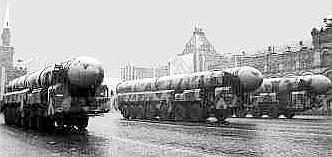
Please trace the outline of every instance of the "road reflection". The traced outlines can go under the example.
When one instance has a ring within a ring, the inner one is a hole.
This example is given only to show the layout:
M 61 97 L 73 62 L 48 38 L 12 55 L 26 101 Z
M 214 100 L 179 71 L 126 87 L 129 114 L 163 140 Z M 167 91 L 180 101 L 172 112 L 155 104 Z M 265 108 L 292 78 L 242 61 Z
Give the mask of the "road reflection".
M 267 119 L 233 118 L 229 119 L 230 124 L 224 124 L 218 127 L 210 125 L 198 125 L 194 123 L 185 123 L 181 125 L 177 125 L 177 123 L 155 123 L 131 121 L 125 120 L 121 118 L 120 114 L 112 112 L 102 117 L 91 118 L 86 132 L 82 134 L 70 134 L 66 135 L 60 134 L 39 134 L 33 131 L 4 125 L 0 119 L 0 142 L 2 142 L 0 149 L 0 153 L 14 156 L 9 147 L 19 147 L 18 150 L 31 156 L 38 154 L 40 156 L 330 156 L 332 151 L 332 122 L 331 118 L 323 118 L 319 119 L 312 117 L 294 119 L 290 120 L 286 119 Z M 15 141 L 11 143 L 3 144 L 7 141 Z

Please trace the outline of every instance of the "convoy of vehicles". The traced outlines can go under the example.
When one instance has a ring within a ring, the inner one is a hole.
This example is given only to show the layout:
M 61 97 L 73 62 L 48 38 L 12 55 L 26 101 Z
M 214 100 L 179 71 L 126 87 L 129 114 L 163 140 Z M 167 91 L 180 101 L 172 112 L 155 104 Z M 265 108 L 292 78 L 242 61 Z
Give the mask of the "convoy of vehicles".
M 96 116 L 106 112 L 111 108 L 110 104 L 118 109 L 125 118 L 136 119 L 151 119 L 185 121 L 205 121 L 211 117 L 215 117 L 220 123 L 234 114 L 239 117 L 243 117 L 247 114 L 252 114 L 254 118 L 266 115 L 277 119 L 281 113 L 288 118 L 292 118 L 296 112 L 302 112 L 317 107 L 321 107 L 326 101 L 326 94 L 331 85 L 331 80 L 322 75 L 311 75 L 286 78 L 276 78 L 264 79 L 260 71 L 251 67 L 242 67 L 227 69 L 223 71 L 217 70 L 188 74 L 159 77 L 122 82 L 117 85 L 115 91 L 110 91 L 106 85 L 102 85 L 104 70 L 98 60 L 88 57 L 77 57 L 67 61 L 53 65 L 36 72 L 16 78 L 7 84 L 1 108 L 4 114 L 6 124 L 29 128 L 44 132 L 57 127 L 74 127 L 80 130 L 84 129 L 88 124 L 89 116 Z M 110 102 L 110 94 L 114 102 Z
M 6 124 L 29 128 L 45 132 L 56 127 L 74 127 L 80 129 L 84 129 L 88 124 L 88 120 L 90 116 L 96 116 L 108 111 L 107 100 L 108 102 L 108 89 L 106 85 L 101 85 L 104 77 L 104 70 L 100 62 L 94 58 L 80 56 L 64 62 L 47 67 L 39 71 L 19 77 L 11 81 L 6 87 L 2 109 L 3 110 Z
M 243 117 L 250 113 L 252 116 L 257 118 L 263 115 L 267 115 L 272 118 L 278 118 L 282 114 L 287 118 L 292 118 L 297 112 L 301 112 L 315 108 L 319 108 L 328 103 L 327 100 L 327 92 L 331 86 L 331 81 L 326 77 L 322 75 L 307 75 L 305 76 L 298 76 L 287 78 L 276 78 L 264 79 L 262 85 L 259 89 L 252 93 L 248 93 L 246 100 L 240 108 L 233 110 L 233 114 L 234 114 L 238 117 Z
M 189 121 L 204 121 L 209 117 L 216 117 L 220 122 L 231 116 L 231 110 L 239 105 L 239 100 L 241 100 L 244 93 L 248 92 L 252 92 L 259 88 L 263 80 L 261 72 L 254 68 L 250 67 L 242 67 L 240 68 L 234 68 L 223 71 L 211 71 L 188 74 L 151 78 L 124 82 L 117 85 L 116 92 L 117 106 L 125 118 L 140 119 L 153 119 L 166 120 Z

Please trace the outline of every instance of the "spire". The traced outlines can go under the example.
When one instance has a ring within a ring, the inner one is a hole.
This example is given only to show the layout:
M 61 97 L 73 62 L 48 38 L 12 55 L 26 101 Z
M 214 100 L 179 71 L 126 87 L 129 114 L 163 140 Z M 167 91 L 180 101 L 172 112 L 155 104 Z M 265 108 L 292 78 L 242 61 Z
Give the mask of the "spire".
M 2 45 L 5 46 L 11 46 L 10 40 L 11 36 L 11 20 L 10 7 L 10 3 L 7 2 L 7 7 L 5 16 L 3 25 L 2 36 L 1 34 L 2 41 Z
M 7 3 L 7 7 L 5 16 L 3 26 L 3 28 L 11 28 L 11 20 L 10 7 L 9 3 Z
M 215 48 L 213 46 L 209 41 L 206 36 L 205 33 L 202 28 L 196 26 L 194 29 L 193 33 L 189 41 L 186 43 L 185 48 L 182 53 L 182 54 L 195 53 L 202 53 L 215 54 L 216 52 Z

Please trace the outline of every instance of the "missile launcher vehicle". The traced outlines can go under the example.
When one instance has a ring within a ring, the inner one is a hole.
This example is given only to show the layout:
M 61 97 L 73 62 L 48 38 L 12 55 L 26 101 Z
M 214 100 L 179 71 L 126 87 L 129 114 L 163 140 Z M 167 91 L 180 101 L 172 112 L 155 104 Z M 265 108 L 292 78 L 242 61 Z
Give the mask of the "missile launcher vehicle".
M 122 114 L 125 118 L 138 119 L 154 119 L 165 120 L 188 121 L 205 121 L 210 117 L 214 117 L 221 121 L 223 121 L 230 116 L 231 109 L 238 106 L 239 101 L 243 95 L 243 93 L 254 91 L 259 88 L 263 80 L 261 72 L 255 68 L 249 67 L 241 67 L 239 68 L 234 68 L 223 71 L 219 70 L 177 75 L 151 78 L 123 82 L 117 85 L 116 94 L 117 105 Z
M 308 75 L 304 76 L 298 76 L 287 78 L 276 78 L 264 79 L 261 87 L 254 92 L 248 94 L 247 98 L 241 107 L 232 112 L 238 117 L 243 117 L 249 113 L 257 118 L 263 115 L 267 115 L 272 118 L 278 118 L 282 114 L 287 118 L 292 118 L 297 112 L 301 112 L 315 108 L 321 107 L 328 102 L 327 97 L 327 93 L 331 86 L 331 82 L 328 78 L 323 75 Z
M 38 71 L 20 77 L 13 80 L 6 86 L 6 90 L 4 96 L 4 103 L 2 109 L 3 110 L 6 124 L 29 128 L 45 132 L 52 130 L 55 127 L 75 127 L 79 129 L 84 129 L 88 124 L 88 120 L 90 116 L 96 116 L 108 111 L 107 101 L 108 95 L 108 90 L 107 86 L 101 84 L 104 77 L 104 70 L 100 62 L 95 58 L 80 56 L 67 61 L 55 64 Z

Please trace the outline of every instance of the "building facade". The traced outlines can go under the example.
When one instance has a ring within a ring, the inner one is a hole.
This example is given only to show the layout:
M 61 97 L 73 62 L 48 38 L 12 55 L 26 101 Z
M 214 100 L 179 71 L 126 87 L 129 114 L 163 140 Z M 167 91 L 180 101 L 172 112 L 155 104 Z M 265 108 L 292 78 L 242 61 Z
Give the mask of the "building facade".
M 332 14 L 324 18 L 324 22 L 325 26 L 319 29 L 315 28 L 313 28 L 311 33 L 313 42 L 313 45 L 316 52 L 320 55 L 321 59 L 321 66 L 327 68 L 326 74 L 329 79 L 332 80 Z M 330 89 L 329 94 L 329 99 L 332 100 L 332 89 Z
M 165 76 L 169 75 L 169 67 L 168 65 L 162 66 L 154 66 L 150 67 L 140 66 L 136 66 L 132 64 L 128 63 L 125 63 L 121 65 L 120 70 L 120 77 L 121 81 L 125 81 L 141 79 L 148 78 Z
M 222 62 L 218 65 L 216 65 L 215 69 L 225 69 L 224 63 L 235 67 L 246 66 L 251 66 L 256 68 L 260 70 L 267 78 L 272 77 L 280 77 L 300 75 L 313 74 L 323 74 L 327 76 L 332 80 L 331 76 L 332 58 L 332 15 L 330 15 L 324 19 L 325 26 L 319 29 L 313 28 L 311 32 L 312 39 L 312 43 L 308 44 L 304 44 L 301 40 L 298 44 L 293 44 L 278 46 L 271 46 L 264 50 L 260 51 L 256 53 L 247 53 L 243 52 L 242 54 L 232 55 L 228 57 L 230 61 L 226 62 Z
M 314 57 L 317 55 L 313 48 L 310 47 L 310 45 L 306 45 L 298 44 L 300 45 L 290 47 L 285 45 L 283 49 L 275 49 L 271 47 L 262 52 L 251 54 L 242 53 L 241 55 L 234 55 L 229 58 L 235 64 L 231 64 L 235 67 L 245 66 L 249 66 L 254 67 L 258 69 L 267 77 L 280 77 L 288 75 L 301 75 L 306 72 L 319 73 L 327 66 L 323 66 L 320 62 L 321 58 Z M 224 69 L 220 65 L 216 69 Z

